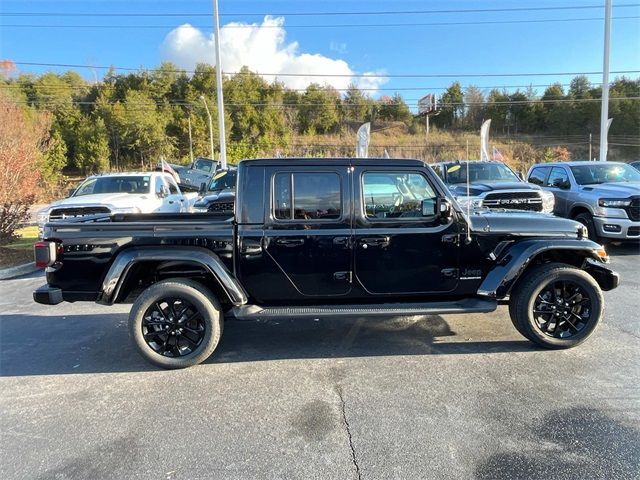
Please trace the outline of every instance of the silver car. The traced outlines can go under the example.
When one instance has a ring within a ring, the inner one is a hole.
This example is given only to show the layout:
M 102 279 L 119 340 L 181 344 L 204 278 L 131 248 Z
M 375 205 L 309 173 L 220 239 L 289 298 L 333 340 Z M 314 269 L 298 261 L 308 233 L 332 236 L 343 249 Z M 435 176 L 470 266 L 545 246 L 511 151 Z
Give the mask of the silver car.
M 538 164 L 531 167 L 527 175 L 527 180 L 554 194 L 555 198 L 554 215 L 574 219 L 584 224 L 587 228 L 591 239 L 600 241 L 615 240 L 629 240 L 640 239 L 640 172 L 627 164 L 618 162 L 574 161 Z

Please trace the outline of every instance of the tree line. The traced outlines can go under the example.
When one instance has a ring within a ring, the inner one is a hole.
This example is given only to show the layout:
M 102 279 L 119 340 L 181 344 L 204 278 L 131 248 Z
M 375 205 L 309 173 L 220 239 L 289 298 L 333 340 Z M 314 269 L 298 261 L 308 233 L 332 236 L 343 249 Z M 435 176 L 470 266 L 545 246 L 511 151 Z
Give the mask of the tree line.
M 210 156 L 208 124 L 204 101 L 213 115 L 214 145 L 218 146 L 215 68 L 201 63 L 189 74 L 170 63 L 162 63 L 158 68 L 118 74 L 113 68 L 99 81 L 88 81 L 76 72 L 15 75 L 6 67 L 0 85 L 0 91 L 23 109 L 45 113 L 51 118 L 45 159 L 42 163 L 43 177 L 53 179 L 65 169 L 76 169 L 84 173 L 153 166 L 161 159 L 186 163 L 192 150 L 195 156 Z M 416 117 L 401 94 L 373 98 L 353 84 L 343 93 L 328 85 L 312 84 L 302 91 L 287 88 L 280 82 L 270 82 L 245 68 L 236 74 L 224 78 L 225 119 L 229 157 L 231 161 L 262 155 L 273 155 L 278 149 L 286 149 L 297 134 L 315 135 L 353 131 L 362 122 L 403 122 L 413 134 L 422 128 L 423 119 Z M 477 131 L 485 118 L 492 118 L 492 132 L 508 134 L 528 133 L 561 135 L 599 133 L 600 102 L 601 87 L 591 85 L 585 76 L 573 78 L 567 92 L 560 83 L 548 86 L 540 96 L 533 88 L 511 92 L 494 88 L 485 95 L 481 89 L 472 85 L 463 88 L 459 82 L 453 82 L 439 98 L 439 114 L 431 120 L 436 129 Z M 612 100 L 609 112 L 615 120 L 611 128 L 611 134 L 636 136 L 640 130 L 640 100 Z M 610 98 L 640 97 L 640 80 L 622 77 L 611 82 Z

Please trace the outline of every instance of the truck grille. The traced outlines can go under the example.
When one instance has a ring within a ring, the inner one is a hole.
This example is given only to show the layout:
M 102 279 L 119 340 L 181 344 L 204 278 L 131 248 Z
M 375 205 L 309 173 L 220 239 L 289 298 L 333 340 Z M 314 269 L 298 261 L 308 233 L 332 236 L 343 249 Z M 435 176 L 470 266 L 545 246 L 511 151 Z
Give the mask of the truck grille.
M 57 221 L 62 220 L 68 218 L 77 218 L 92 215 L 106 213 L 110 213 L 109 207 L 94 206 L 96 207 L 80 207 L 60 208 L 56 208 L 52 210 L 49 216 L 49 221 Z
M 626 207 L 626 210 L 630 219 L 634 221 L 636 221 L 640 220 L 640 197 L 636 197 L 632 198 L 630 206 Z
M 234 202 L 222 202 L 218 203 L 213 203 L 208 207 L 208 211 L 211 212 L 232 212 L 234 209 Z
M 482 205 L 489 208 L 496 208 L 511 209 L 533 211 L 542 211 L 542 199 L 539 193 L 535 192 L 494 192 L 486 195 Z

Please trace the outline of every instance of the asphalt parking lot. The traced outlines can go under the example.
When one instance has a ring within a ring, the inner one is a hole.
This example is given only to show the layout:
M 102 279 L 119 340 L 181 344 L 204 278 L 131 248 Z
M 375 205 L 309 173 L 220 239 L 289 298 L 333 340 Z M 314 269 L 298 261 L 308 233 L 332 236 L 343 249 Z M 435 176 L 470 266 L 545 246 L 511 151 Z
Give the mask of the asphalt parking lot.
M 604 323 L 588 343 L 569 351 L 545 351 L 534 348 L 513 329 L 504 306 L 492 315 L 428 316 L 379 320 L 321 318 L 312 320 L 227 323 L 219 351 L 205 364 L 182 371 L 161 371 L 146 364 L 131 347 L 126 329 L 128 306 L 103 307 L 91 304 L 63 304 L 48 308 L 31 302 L 31 291 L 44 282 L 41 275 L 0 282 L 0 384 L 1 478 L 136 478 L 189 479 L 222 478 L 378 479 L 457 478 L 502 479 L 522 478 L 549 479 L 640 478 L 640 255 L 636 247 L 612 248 L 612 266 L 622 274 L 622 287 L 605 294 L 606 308 Z

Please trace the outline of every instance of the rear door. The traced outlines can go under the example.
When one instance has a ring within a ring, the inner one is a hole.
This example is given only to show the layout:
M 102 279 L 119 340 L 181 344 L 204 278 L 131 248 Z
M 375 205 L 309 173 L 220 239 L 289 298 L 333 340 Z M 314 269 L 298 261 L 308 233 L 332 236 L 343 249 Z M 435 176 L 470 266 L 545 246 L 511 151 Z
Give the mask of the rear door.
M 361 166 L 355 168 L 353 180 L 355 204 L 354 221 L 354 261 L 356 278 L 368 293 L 375 295 L 440 295 L 454 290 L 458 282 L 458 226 L 456 222 L 443 225 L 434 211 L 438 195 L 436 185 L 431 182 L 426 172 L 415 169 Z M 422 216 L 422 200 L 433 207 L 434 215 Z
M 271 277 L 272 281 L 285 283 L 279 291 L 287 292 L 292 285 L 301 297 L 323 297 L 349 294 L 351 287 L 351 249 L 352 239 L 349 166 L 275 168 L 267 170 L 267 181 L 270 187 L 270 212 L 265 222 L 263 245 L 268 260 L 279 274 Z M 271 293 L 277 290 L 273 284 Z

